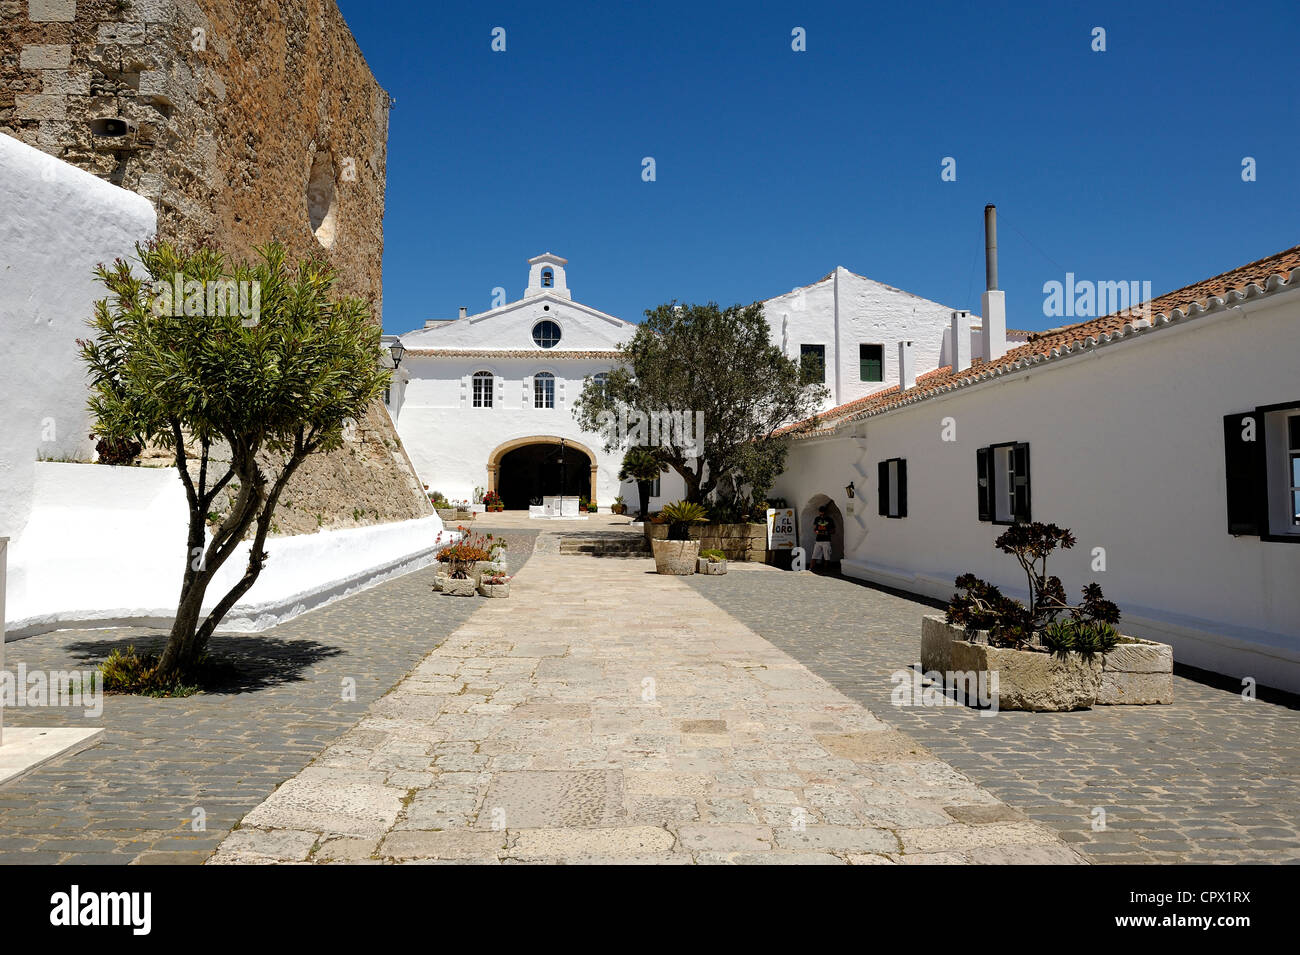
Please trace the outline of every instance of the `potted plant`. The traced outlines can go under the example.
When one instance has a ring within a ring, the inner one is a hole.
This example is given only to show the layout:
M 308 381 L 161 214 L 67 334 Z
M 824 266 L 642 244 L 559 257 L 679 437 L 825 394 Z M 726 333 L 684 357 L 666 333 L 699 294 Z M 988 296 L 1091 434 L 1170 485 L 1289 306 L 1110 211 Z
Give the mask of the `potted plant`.
M 508 597 L 511 578 L 503 573 L 490 573 L 483 576 L 478 588 L 479 593 L 486 598 L 503 598 Z
M 611 512 L 616 515 L 622 515 L 626 513 L 627 508 L 624 498 L 620 495 L 615 498 L 614 502 L 611 506 Z
M 1026 576 L 1030 598 L 1028 606 L 1003 594 L 997 587 L 969 573 L 959 577 L 945 617 L 926 617 L 922 624 L 922 671 L 939 673 L 944 683 L 951 683 L 953 674 L 997 675 L 997 708 L 1049 711 L 1085 708 L 1100 702 L 1172 702 L 1172 651 L 1165 645 L 1122 636 L 1115 627 L 1121 613 L 1094 582 L 1083 588 L 1081 604 L 1070 606 L 1060 579 L 1047 574 L 1047 559 L 1056 549 L 1071 549 L 1076 541 L 1070 530 L 1038 522 L 1013 525 L 995 541 L 996 548 L 1016 558 Z
M 685 501 L 680 501 L 665 506 L 658 516 L 668 527 L 667 539 L 653 539 L 652 544 L 657 573 L 668 575 L 690 575 L 695 572 L 700 546 L 699 540 L 690 538 L 690 525 L 707 521 L 707 510 L 699 504 Z
M 499 493 L 494 490 L 485 493 L 483 497 L 483 503 L 487 511 L 492 512 L 499 512 L 504 510 L 504 504 Z
M 439 491 L 427 491 L 429 499 L 439 517 L 446 521 L 453 521 L 457 519 L 456 510 L 453 504 Z
M 727 573 L 727 559 L 725 553 L 718 549 L 705 549 L 700 551 L 697 563 L 697 572 L 706 575 L 723 575 Z
M 481 577 L 490 571 L 493 554 L 491 534 L 486 536 L 470 534 L 460 527 L 461 539 L 439 551 L 436 559 L 445 571 L 435 577 L 435 589 L 449 595 L 462 596 L 473 596 Z

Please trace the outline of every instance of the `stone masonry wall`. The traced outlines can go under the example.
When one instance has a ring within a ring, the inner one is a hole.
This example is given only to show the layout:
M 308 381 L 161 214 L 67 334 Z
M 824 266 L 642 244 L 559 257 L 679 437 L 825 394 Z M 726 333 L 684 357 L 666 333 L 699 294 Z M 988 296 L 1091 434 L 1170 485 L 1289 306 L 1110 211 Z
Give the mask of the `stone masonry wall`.
M 334 0 L 0 0 L 0 130 L 152 200 L 158 211 L 160 238 L 188 245 L 211 242 L 235 258 L 253 257 L 255 246 L 277 239 L 297 258 L 324 256 L 338 271 L 340 292 L 366 298 L 382 323 L 382 257 L 389 97 L 372 75 Z M 296 533 L 342 522 L 378 522 L 423 516 L 432 512 L 385 409 L 378 403 L 358 426 L 358 438 L 339 451 L 304 463 L 288 489 L 301 519 L 287 515 L 280 532 Z

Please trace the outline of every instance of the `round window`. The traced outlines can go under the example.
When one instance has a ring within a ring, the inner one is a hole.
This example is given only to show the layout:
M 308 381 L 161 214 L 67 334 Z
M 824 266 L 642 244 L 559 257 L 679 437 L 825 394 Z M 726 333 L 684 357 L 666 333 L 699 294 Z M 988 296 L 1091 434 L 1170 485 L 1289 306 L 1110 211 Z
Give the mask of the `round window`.
M 533 327 L 532 336 L 535 343 L 542 348 L 552 348 L 560 341 L 561 332 L 557 323 L 550 320 L 544 320 L 539 322 Z

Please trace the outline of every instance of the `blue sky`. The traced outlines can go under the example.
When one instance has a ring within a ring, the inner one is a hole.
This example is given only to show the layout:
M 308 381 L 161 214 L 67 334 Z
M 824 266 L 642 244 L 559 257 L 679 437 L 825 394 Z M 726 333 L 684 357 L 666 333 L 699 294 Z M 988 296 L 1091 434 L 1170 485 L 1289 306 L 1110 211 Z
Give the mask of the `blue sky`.
M 998 204 L 1001 286 L 1007 290 L 1009 326 L 1034 329 L 1062 323 L 1043 315 L 1043 282 L 1066 278 L 1150 281 L 1156 295 L 1300 243 L 1300 136 L 1295 101 L 1294 3 L 688 3 L 435 4 L 413 0 L 338 0 L 378 80 L 398 101 L 391 114 L 384 269 L 384 324 L 391 333 L 419 327 L 425 319 L 486 310 L 497 285 L 513 300 L 523 294 L 527 257 L 548 250 L 569 258 L 568 281 L 578 300 L 630 320 L 664 300 L 751 302 L 815 281 L 838 265 L 943 303 L 980 311 L 983 205 Z M 1093 27 L 1106 29 L 1106 52 L 1091 51 Z M 793 28 L 806 29 L 806 53 L 790 49 Z M 941 161 L 956 159 L 956 182 L 941 182 Z M 1242 159 L 1256 159 L 1257 181 L 1242 182 Z M 506 52 L 490 50 L 495 26 L 506 30 Z M 655 157 L 656 182 L 640 178 L 645 156 Z

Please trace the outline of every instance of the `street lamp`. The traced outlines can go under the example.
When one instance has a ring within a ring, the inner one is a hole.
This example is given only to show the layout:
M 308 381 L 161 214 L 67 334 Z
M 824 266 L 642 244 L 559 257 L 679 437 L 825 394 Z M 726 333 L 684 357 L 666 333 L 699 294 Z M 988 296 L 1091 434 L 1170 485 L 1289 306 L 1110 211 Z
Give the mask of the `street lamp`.
M 565 480 L 564 461 L 565 439 L 560 438 L 560 454 L 559 458 L 560 474 L 560 487 L 559 491 L 560 499 L 561 513 L 563 513 L 563 499 L 565 492 Z
M 390 353 L 393 363 L 394 371 L 398 368 L 405 354 L 406 350 L 400 341 L 394 341 L 390 347 Z

